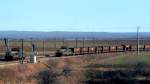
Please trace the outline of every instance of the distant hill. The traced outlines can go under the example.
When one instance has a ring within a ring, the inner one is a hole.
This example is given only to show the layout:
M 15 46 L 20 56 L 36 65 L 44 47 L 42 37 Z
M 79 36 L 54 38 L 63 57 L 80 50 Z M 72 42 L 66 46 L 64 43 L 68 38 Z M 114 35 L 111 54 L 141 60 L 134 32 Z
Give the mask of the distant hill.
M 102 32 L 64 32 L 66 31 L 62 32 L 57 32 L 59 31 L 51 32 L 42 32 L 26 31 L 0 31 L 0 38 L 4 38 L 7 37 L 5 38 L 20 39 L 28 39 L 32 38 L 37 39 L 55 39 L 53 38 L 62 39 L 76 39 L 74 38 L 83 39 L 81 38 L 90 39 L 94 39 L 92 38 L 99 39 L 136 39 L 136 35 L 138 35 L 134 32 L 126 33 L 118 33 Z M 140 38 L 146 39 L 150 39 L 150 32 L 144 32 L 140 33 Z

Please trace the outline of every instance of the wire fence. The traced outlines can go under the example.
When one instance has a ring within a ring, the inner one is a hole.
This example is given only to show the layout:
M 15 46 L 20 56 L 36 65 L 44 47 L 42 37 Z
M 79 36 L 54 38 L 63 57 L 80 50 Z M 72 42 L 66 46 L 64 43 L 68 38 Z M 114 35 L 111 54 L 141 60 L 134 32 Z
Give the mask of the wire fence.
M 70 40 L 66 39 L 55 39 L 39 40 L 34 39 L 28 40 L 23 40 L 23 46 L 24 54 L 30 54 L 32 50 L 31 42 L 32 44 L 32 42 L 36 45 L 36 49 L 38 53 L 38 55 L 42 56 L 52 54 L 58 49 L 62 47 L 63 46 L 72 47 L 70 48 L 79 47 L 86 47 L 103 46 L 114 46 L 118 45 L 127 44 L 134 46 L 132 47 L 137 47 L 137 41 L 136 39 L 132 39 L 128 40 L 127 39 L 115 40 L 99 40 L 94 38 L 89 40 L 90 39 L 81 38 L 83 39 L 76 39 L 78 38 Z M 9 39 L 9 47 L 12 48 L 21 48 L 22 46 L 22 41 L 21 39 L 17 40 L 19 39 Z M 3 39 L 0 39 L 0 53 L 4 53 L 5 51 L 5 45 Z M 140 45 L 150 45 L 150 40 L 140 40 Z

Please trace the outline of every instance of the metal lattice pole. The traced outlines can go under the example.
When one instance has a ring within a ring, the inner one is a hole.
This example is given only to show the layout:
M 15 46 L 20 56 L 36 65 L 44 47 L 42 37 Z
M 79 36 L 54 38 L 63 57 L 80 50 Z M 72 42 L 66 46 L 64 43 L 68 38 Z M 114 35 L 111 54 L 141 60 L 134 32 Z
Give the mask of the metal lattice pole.
M 83 38 L 83 49 L 85 46 L 85 38 Z
M 63 43 L 63 47 L 65 45 L 65 41 L 63 37 L 62 41 Z
M 43 40 L 43 56 L 45 56 L 45 40 Z
M 24 40 L 22 38 L 21 43 L 22 47 L 21 51 L 22 49 L 21 54 L 22 54 L 21 57 L 22 55 L 21 60 L 22 65 L 23 63 L 24 57 L 23 53 L 24 49 Z
M 55 37 L 54 42 L 54 47 L 56 51 L 57 48 L 57 39 Z
M 137 30 L 137 56 L 139 56 L 139 31 L 140 27 L 138 25 Z
M 76 37 L 75 42 L 75 46 L 77 49 L 78 45 L 78 39 Z

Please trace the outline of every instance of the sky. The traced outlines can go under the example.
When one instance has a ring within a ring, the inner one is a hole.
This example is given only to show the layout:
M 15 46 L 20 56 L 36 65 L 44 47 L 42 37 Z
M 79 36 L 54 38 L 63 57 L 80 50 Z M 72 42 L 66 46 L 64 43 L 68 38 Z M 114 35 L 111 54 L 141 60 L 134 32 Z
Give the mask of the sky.
M 150 5 L 150 0 L 0 0 L 0 31 L 5 31 L 3 30 L 11 31 L 15 30 L 16 31 L 68 31 L 99 32 L 136 32 L 136 27 L 139 26 L 141 32 L 150 32 Z

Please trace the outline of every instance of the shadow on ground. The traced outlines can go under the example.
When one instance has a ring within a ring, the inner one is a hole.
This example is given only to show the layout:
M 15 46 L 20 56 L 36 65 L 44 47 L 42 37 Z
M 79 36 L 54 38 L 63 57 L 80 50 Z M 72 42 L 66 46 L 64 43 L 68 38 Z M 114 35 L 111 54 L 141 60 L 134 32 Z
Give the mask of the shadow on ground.
M 92 68 L 95 66 L 89 66 L 87 67 L 91 69 L 87 69 L 85 73 L 86 79 L 84 82 L 84 83 L 89 84 L 144 84 L 142 83 L 146 84 L 150 84 L 150 70 L 149 66 L 145 65 L 146 64 L 138 63 L 140 64 L 132 65 L 95 65 L 97 68 L 97 66 L 101 66 L 102 68 L 102 66 L 106 68 L 107 66 L 107 69 L 105 70 L 100 70 Z M 109 70 L 108 68 L 109 66 Z M 113 69 L 110 69 L 111 68 Z

